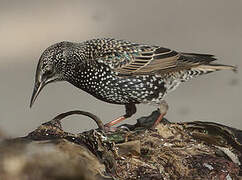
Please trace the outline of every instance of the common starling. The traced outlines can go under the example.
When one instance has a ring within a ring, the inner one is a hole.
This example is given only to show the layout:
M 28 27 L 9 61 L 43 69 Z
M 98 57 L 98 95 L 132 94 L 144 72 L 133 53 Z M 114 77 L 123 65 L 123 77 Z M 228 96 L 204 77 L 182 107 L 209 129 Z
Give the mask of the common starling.
M 227 69 L 236 70 L 234 66 L 213 63 L 216 59 L 213 55 L 207 54 L 200 54 L 179 52 L 166 48 L 158 46 L 134 43 L 123 40 L 118 40 L 111 38 L 102 38 L 89 40 L 81 43 L 77 43 L 64 41 L 53 45 L 47 48 L 40 57 L 37 67 L 35 78 L 35 83 L 30 105 L 32 106 L 36 98 L 44 86 L 49 83 L 59 81 L 66 81 L 96 97 L 96 98 L 109 103 L 125 105 L 126 113 L 125 115 L 107 124 L 106 127 L 109 128 L 113 125 L 133 115 L 136 111 L 136 104 L 145 103 L 159 105 L 165 104 L 165 110 L 156 121 L 154 125 L 158 124 L 165 114 L 168 107 L 163 99 L 166 94 L 174 90 L 179 84 L 199 75 L 205 74 L 219 70 Z

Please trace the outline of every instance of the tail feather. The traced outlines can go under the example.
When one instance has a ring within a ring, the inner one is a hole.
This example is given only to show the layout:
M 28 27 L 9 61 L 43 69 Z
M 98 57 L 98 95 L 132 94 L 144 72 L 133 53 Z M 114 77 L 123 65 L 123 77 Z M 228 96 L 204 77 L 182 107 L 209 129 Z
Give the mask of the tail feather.
M 201 74 L 222 70 L 231 70 L 235 72 L 237 71 L 237 67 L 229 65 L 220 64 L 216 63 L 213 63 L 213 61 L 217 60 L 215 56 L 210 54 L 205 54 L 187 53 L 181 53 L 181 58 L 179 59 L 182 65 L 187 64 L 188 64 L 188 68 L 190 64 L 191 70 L 201 71 Z
M 204 64 L 200 65 L 193 67 L 188 70 L 184 71 L 184 72 L 180 78 L 181 81 L 184 82 L 189 80 L 190 79 L 201 75 L 210 73 L 215 71 L 224 70 L 231 70 L 235 72 L 237 72 L 237 68 L 238 67 L 234 66 L 219 64 Z
M 196 69 L 196 70 L 204 72 L 202 74 L 216 71 L 223 70 L 231 70 L 235 72 L 237 72 L 237 68 L 238 67 L 229 65 L 217 64 L 203 64 L 205 65 L 200 65 L 196 67 L 195 67 L 191 69 Z

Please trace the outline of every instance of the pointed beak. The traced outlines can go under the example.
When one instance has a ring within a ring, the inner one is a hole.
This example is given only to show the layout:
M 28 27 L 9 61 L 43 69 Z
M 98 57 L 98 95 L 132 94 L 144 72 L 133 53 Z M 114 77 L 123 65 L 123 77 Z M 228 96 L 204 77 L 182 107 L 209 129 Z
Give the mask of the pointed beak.
M 36 99 L 40 92 L 46 84 L 45 81 L 40 82 L 36 81 L 34 87 L 34 88 L 31 99 L 30 104 L 30 109 L 32 107 Z
M 43 88 L 48 84 L 52 82 L 58 81 L 58 76 L 56 76 L 48 77 L 48 78 L 44 76 L 39 72 L 37 72 L 36 75 L 34 88 L 31 99 L 30 104 L 30 108 L 32 107 L 37 97 Z

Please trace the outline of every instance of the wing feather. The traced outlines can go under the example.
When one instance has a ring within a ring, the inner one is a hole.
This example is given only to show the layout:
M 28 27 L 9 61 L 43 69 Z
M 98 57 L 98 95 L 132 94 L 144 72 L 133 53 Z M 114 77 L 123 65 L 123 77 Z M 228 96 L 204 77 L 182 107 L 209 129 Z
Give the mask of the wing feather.
M 129 41 L 110 39 L 105 39 L 97 41 L 100 42 L 99 51 L 94 51 L 99 53 L 96 57 L 96 61 L 104 63 L 112 69 L 122 75 L 132 76 L 133 75 L 158 74 L 162 74 L 174 72 L 188 69 L 202 65 L 207 65 L 216 59 L 213 55 L 207 54 L 183 53 L 179 53 L 173 50 L 166 48 L 158 46 L 151 46 L 147 45 L 128 42 Z
M 170 67 L 175 66 L 179 57 L 179 53 L 176 52 L 166 48 L 160 47 L 150 47 L 150 46 L 147 48 L 141 47 L 140 49 L 140 53 L 137 55 L 132 55 L 132 59 L 130 62 L 116 68 L 115 71 L 119 72 L 119 73 L 128 75 L 129 74 L 135 75 L 151 73 L 155 72 L 162 69 L 166 69 Z

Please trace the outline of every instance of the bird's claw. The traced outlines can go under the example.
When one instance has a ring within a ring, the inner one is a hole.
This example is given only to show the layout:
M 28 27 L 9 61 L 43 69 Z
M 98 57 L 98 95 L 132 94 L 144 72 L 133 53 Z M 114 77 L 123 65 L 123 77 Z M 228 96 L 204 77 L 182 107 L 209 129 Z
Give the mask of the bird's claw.
M 115 127 L 111 127 L 106 124 L 105 126 L 104 124 L 104 130 L 106 133 L 110 132 L 114 132 L 118 129 Z

